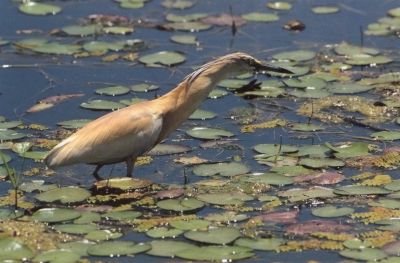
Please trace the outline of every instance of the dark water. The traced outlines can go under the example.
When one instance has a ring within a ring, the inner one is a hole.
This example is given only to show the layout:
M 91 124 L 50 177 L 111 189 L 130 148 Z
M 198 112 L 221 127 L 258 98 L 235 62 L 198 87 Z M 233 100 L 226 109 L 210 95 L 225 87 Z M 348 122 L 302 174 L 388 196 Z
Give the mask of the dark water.
M 218 56 L 235 51 L 244 51 L 263 59 L 269 59 L 273 53 L 303 48 L 319 51 L 325 45 L 339 43 L 343 41 L 382 49 L 394 50 L 399 48 L 399 37 L 362 37 L 360 31 L 369 24 L 384 16 L 387 10 L 398 6 L 399 1 L 366 0 L 320 1 L 292 1 L 294 7 L 291 11 L 279 11 L 280 21 L 272 23 L 249 23 L 239 29 L 234 37 L 229 27 L 214 27 L 210 30 L 195 34 L 201 43 L 199 47 L 178 45 L 169 41 L 170 32 L 137 26 L 131 36 L 116 36 L 112 39 L 143 39 L 149 48 L 139 54 L 151 53 L 162 50 L 174 50 L 183 52 L 187 58 L 187 62 L 175 68 L 147 68 L 140 64 L 119 61 L 111 63 L 101 63 L 99 58 L 74 59 L 70 56 L 25 55 L 16 53 L 9 47 L 4 47 L 0 55 L 0 65 L 14 65 L 8 68 L 0 68 L 0 114 L 11 120 L 20 118 L 26 123 L 39 123 L 54 129 L 59 121 L 82 118 L 95 118 L 105 113 L 80 109 L 79 104 L 92 98 L 101 98 L 94 94 L 94 89 L 108 85 L 129 85 L 145 82 L 156 84 L 162 87 L 156 94 L 162 94 L 168 91 L 196 66 Z M 119 8 L 115 2 L 106 0 L 70 1 L 50 1 L 64 8 L 60 14 L 53 16 L 31 16 L 20 13 L 17 9 L 17 3 L 9 0 L 1 0 L 0 5 L 0 38 L 13 41 L 34 37 L 46 37 L 50 30 L 67 25 L 76 24 L 83 18 L 91 14 L 116 14 L 129 17 L 135 20 L 140 18 L 162 23 L 167 9 L 161 7 L 159 1 L 152 1 L 146 4 L 145 8 L 134 10 Z M 239 97 L 230 95 L 218 100 L 207 100 L 202 104 L 202 108 L 219 113 L 219 118 L 206 122 L 208 126 L 225 128 L 235 133 L 240 143 L 246 150 L 242 153 L 246 163 L 252 167 L 251 171 L 262 171 L 266 168 L 252 160 L 253 152 L 249 149 L 257 143 L 277 143 L 283 134 L 285 144 L 310 144 L 314 140 L 338 140 L 343 135 L 322 135 L 318 138 L 301 139 L 289 136 L 283 131 L 272 134 L 267 130 L 252 134 L 240 134 L 238 126 L 228 119 L 230 109 L 248 105 L 246 101 Z M 255 11 L 269 11 L 265 6 L 266 1 L 230 1 L 226 0 L 214 1 L 199 0 L 190 10 L 170 11 L 179 14 L 202 12 L 215 14 L 232 11 L 235 15 Z M 174 156 L 159 157 L 151 165 L 138 168 L 135 176 L 150 179 L 157 183 L 180 184 L 184 181 L 181 167 L 173 163 Z M 242 262 L 305 262 L 310 259 L 318 260 L 322 262 L 338 262 L 341 258 L 337 253 L 322 251 L 305 251 L 300 253 L 287 253 L 257 252 L 257 257 Z M 92 168 L 85 165 L 79 165 L 60 170 L 57 175 L 47 180 L 64 185 L 78 184 L 89 185 L 93 182 L 89 175 Z M 25 110 L 34 104 L 37 100 L 54 95 L 81 92 L 86 96 L 66 101 L 48 110 L 32 114 L 24 114 Z M 169 143 L 182 138 L 182 143 L 196 148 L 200 142 L 193 140 L 186 140 L 183 131 L 188 127 L 195 126 L 196 122 L 191 121 L 186 123 L 168 139 Z M 177 262 L 181 260 L 156 258 L 145 255 L 139 255 L 134 258 L 119 258 L 106 261 L 123 262 Z M 316 15 L 310 11 L 311 6 L 324 5 L 337 5 L 341 8 L 340 13 L 329 15 Z M 197 155 L 217 161 L 225 160 L 236 152 L 232 151 L 223 152 L 198 150 Z M 300 19 L 306 26 L 306 30 L 297 33 L 281 29 L 282 25 L 290 19 Z M 291 112 L 282 112 L 290 121 L 307 121 Z M 147 240 L 142 235 L 128 232 L 124 239 Z M 352 128 L 353 135 L 366 136 L 364 128 Z M 125 165 L 117 165 L 114 172 L 117 176 L 125 173 Z M 42 32 L 30 34 L 18 34 L 17 30 L 38 30 Z M 142 98 L 154 98 L 155 92 L 136 94 Z M 9 186 L 3 182 L 0 190 L 2 195 Z M 27 162 L 26 167 L 32 167 L 38 164 Z M 282 99 L 283 103 L 289 105 L 294 102 Z M 129 98 L 133 95 L 124 95 L 117 99 Z M 19 165 L 20 160 L 14 160 L 13 164 Z M 348 170 L 350 175 L 356 171 Z M 109 167 L 102 172 L 108 173 Z M 189 181 L 197 181 L 195 177 Z M 71 42 L 77 40 L 71 37 Z M 106 39 L 111 37 L 100 37 Z

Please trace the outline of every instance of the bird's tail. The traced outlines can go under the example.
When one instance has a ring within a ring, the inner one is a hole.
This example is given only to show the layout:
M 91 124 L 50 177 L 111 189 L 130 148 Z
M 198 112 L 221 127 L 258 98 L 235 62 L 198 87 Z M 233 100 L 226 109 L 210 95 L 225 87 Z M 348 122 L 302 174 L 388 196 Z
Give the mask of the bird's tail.
M 66 147 L 71 141 L 71 137 L 64 140 L 54 147 L 45 158 L 44 161 L 46 165 L 50 168 L 54 168 L 62 166 L 67 165 L 66 160 L 67 154 L 68 156 L 68 151 Z

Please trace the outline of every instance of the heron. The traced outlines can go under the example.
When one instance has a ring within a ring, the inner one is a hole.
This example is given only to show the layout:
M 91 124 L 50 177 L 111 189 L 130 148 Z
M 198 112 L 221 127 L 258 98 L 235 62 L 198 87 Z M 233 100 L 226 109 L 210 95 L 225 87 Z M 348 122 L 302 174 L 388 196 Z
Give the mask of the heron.
M 53 168 L 81 163 L 96 165 L 93 175 L 97 180 L 102 180 L 98 173 L 104 165 L 126 162 L 127 176 L 132 176 L 135 160 L 150 150 L 174 131 L 197 109 L 200 104 L 220 81 L 228 77 L 250 72 L 264 72 L 269 71 L 288 74 L 292 74 L 290 70 L 280 67 L 267 64 L 245 53 L 236 52 L 215 59 L 203 65 L 187 76 L 173 89 L 164 95 L 152 100 L 138 103 L 109 113 L 90 122 L 54 147 L 44 159 L 48 167 Z

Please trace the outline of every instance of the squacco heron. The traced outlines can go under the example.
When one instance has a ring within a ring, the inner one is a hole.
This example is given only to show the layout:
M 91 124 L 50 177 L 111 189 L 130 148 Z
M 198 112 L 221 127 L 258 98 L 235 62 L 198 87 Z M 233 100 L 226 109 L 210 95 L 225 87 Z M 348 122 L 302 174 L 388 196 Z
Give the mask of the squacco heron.
M 127 169 L 127 177 L 132 175 L 135 159 L 150 150 L 180 126 L 198 107 L 201 102 L 205 100 L 217 83 L 231 75 L 233 76 L 248 72 L 272 71 L 282 73 L 293 73 L 286 69 L 265 64 L 248 54 L 237 52 L 220 57 L 202 66 L 187 76 L 176 88 L 156 99 L 139 103 L 110 113 L 92 121 L 54 147 L 45 159 L 47 166 L 52 168 L 80 163 L 84 163 L 96 165 L 93 175 L 99 180 L 98 172 L 102 166 L 126 161 Z

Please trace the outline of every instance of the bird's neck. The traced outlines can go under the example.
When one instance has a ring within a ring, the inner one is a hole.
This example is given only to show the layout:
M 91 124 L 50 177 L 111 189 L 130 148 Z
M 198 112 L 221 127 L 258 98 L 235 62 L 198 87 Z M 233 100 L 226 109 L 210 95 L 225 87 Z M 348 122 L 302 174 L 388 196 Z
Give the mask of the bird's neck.
M 163 116 L 163 128 L 160 135 L 160 141 L 170 133 L 177 129 L 199 106 L 207 97 L 214 87 L 222 80 L 227 77 L 228 73 L 220 72 L 225 70 L 221 68 L 218 73 L 214 70 L 209 72 L 205 71 L 197 75 L 192 80 L 190 75 L 174 89 L 161 97 L 154 101 L 158 107 L 162 108 L 164 113 Z

